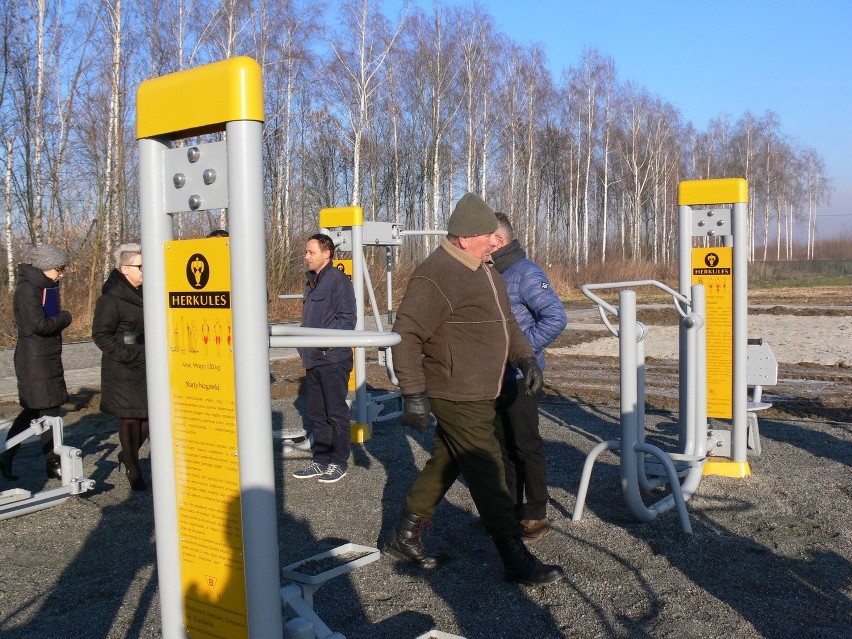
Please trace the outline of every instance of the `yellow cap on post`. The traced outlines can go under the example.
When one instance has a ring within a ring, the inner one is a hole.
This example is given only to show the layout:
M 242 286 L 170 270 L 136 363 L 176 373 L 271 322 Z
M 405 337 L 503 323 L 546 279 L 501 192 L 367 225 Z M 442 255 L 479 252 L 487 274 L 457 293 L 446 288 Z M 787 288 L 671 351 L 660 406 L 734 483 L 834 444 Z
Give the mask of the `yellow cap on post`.
M 678 205 L 702 205 L 748 203 L 748 185 L 746 180 L 741 178 L 725 178 L 721 179 L 693 180 L 680 182 L 678 188 Z
M 249 57 L 241 56 L 151 79 L 140 84 L 137 90 L 137 120 L 136 135 L 138 139 L 167 135 L 176 138 L 224 130 L 227 122 L 245 120 L 264 121 L 262 73 L 259 63 Z
M 363 211 L 361 206 L 348 206 L 346 207 L 325 208 L 320 210 L 319 215 L 319 223 L 320 227 L 327 228 L 348 227 L 355 226 L 363 226 Z

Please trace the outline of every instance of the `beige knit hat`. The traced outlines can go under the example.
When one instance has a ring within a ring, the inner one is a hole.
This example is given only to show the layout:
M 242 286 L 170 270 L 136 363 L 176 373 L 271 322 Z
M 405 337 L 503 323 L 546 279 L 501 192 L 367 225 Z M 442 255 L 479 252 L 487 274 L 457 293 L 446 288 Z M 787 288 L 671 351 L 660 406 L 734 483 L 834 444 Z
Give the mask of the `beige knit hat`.
M 476 194 L 468 192 L 458 201 L 449 220 L 448 229 L 449 234 L 458 237 L 472 237 L 490 234 L 496 230 L 498 225 L 496 217 L 492 209 Z
M 62 249 L 50 244 L 43 244 L 30 249 L 30 262 L 32 266 L 40 270 L 44 271 L 68 265 L 68 254 Z

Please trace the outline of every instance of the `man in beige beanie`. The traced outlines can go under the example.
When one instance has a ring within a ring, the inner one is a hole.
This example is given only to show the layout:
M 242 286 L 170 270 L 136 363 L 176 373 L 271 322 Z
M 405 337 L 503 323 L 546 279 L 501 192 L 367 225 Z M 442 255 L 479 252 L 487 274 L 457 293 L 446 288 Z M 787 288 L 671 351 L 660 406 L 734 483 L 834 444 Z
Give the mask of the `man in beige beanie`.
M 507 580 L 529 585 L 550 584 L 564 577 L 561 567 L 544 564 L 532 555 L 521 540 L 522 528 L 515 517 L 513 500 L 506 486 L 500 447 L 494 429 L 495 407 L 507 361 L 513 361 L 524 373 L 527 394 L 537 394 L 544 383 L 536 358 L 512 313 L 505 283 L 490 263 L 489 254 L 498 246 L 493 234 L 497 227 L 496 215 L 478 195 L 466 193 L 457 204 L 449 220 L 448 235 L 439 248 L 414 270 L 393 328 L 403 339 L 393 350 L 393 358 L 403 397 L 402 424 L 424 432 L 429 423 L 429 411 L 438 419 L 432 456 L 411 487 L 392 537 L 383 549 L 388 556 L 430 569 L 438 565 L 437 557 L 426 553 L 421 540 L 422 525 L 434 516 L 435 508 L 460 474 L 465 478 L 485 529 L 494 541 L 504 565 Z

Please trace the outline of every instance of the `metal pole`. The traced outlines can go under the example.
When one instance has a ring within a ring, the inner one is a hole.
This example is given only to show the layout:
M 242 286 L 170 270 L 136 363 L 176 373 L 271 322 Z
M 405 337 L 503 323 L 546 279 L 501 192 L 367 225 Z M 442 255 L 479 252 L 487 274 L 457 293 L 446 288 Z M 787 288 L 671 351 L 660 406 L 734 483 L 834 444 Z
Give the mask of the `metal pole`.
M 701 318 L 702 323 L 696 334 L 695 386 L 696 390 L 695 423 L 697 430 L 695 455 L 704 456 L 706 452 L 707 428 L 707 366 L 706 343 L 706 327 L 707 323 L 706 310 L 706 296 L 705 287 L 700 284 L 692 285 L 692 312 Z
M 393 301 L 392 278 L 392 254 L 391 247 L 386 247 L 386 271 L 387 293 L 387 319 L 389 328 L 392 325 L 394 320 L 393 315 Z
M 733 260 L 733 323 L 732 328 L 733 336 L 732 415 L 733 421 L 732 448 L 732 462 L 747 463 L 747 348 L 748 328 L 747 324 L 748 304 L 747 254 L 748 220 L 746 203 L 734 203 L 732 212 Z
M 262 144 L 262 122 L 244 120 L 227 123 L 230 248 L 231 255 L 232 317 L 234 332 L 234 356 L 236 403 L 243 542 L 249 636 L 254 638 L 279 637 L 283 635 L 281 612 L 278 538 L 269 377 L 269 354 L 263 195 L 261 154 Z
M 351 227 L 352 235 L 353 280 L 357 311 L 355 331 L 364 331 L 364 316 L 365 310 L 364 297 L 365 279 L 364 275 L 365 271 L 363 245 L 363 224 L 355 224 Z M 356 392 L 356 422 L 359 426 L 369 429 L 366 378 L 366 365 L 365 348 L 357 347 L 354 354 L 354 364 Z M 365 437 L 370 434 L 366 432 Z
M 651 521 L 656 516 L 649 512 L 642 500 L 638 479 L 638 457 L 645 453 L 635 451 L 638 441 L 638 422 L 637 353 L 636 294 L 631 290 L 622 290 L 619 294 L 619 336 L 621 397 L 620 398 L 620 415 L 622 436 L 621 443 L 621 480 L 624 497 L 630 511 L 639 520 L 645 522 Z
M 689 300 L 690 295 L 692 276 L 692 251 L 693 243 L 692 220 L 692 206 L 680 205 L 679 210 L 678 226 L 679 264 L 679 292 Z M 683 445 L 686 436 L 687 426 L 685 422 L 687 411 L 687 400 L 683 391 L 687 386 L 688 374 L 685 363 L 687 344 L 686 328 L 681 324 L 679 328 L 679 390 L 679 414 L 678 418 L 679 430 L 679 452 L 684 453 L 685 449 Z M 685 304 L 681 304 L 681 310 L 685 313 L 690 312 Z
M 154 516 L 162 635 L 166 639 L 185 638 L 183 598 L 180 569 L 180 557 L 171 418 L 171 401 L 166 313 L 166 281 L 164 251 L 164 243 L 173 239 L 172 218 L 164 211 L 163 153 L 171 146 L 166 138 L 144 138 L 139 140 L 139 197 L 142 239 L 145 263 L 145 284 L 143 288 L 145 333 L 146 374 L 147 379 Z

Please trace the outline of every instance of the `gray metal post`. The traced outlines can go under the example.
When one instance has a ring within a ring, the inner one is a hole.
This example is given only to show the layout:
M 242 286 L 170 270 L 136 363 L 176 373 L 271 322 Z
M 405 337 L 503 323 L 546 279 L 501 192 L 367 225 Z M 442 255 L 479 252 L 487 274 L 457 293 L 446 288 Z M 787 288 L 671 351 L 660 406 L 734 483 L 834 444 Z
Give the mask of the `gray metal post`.
M 619 294 L 619 344 L 620 366 L 620 415 L 622 439 L 622 447 L 620 468 L 622 486 L 625 499 L 632 514 L 643 522 L 651 521 L 655 516 L 645 508 L 640 492 L 638 479 L 639 459 L 645 453 L 637 452 L 634 446 L 638 440 L 638 430 L 645 427 L 638 422 L 637 349 L 637 339 L 644 338 L 644 335 L 637 335 L 636 314 L 636 293 L 631 290 L 622 290 Z
M 246 580 L 247 618 L 250 637 L 282 637 L 279 565 L 269 375 L 269 356 L 266 269 L 261 151 L 262 147 L 262 123 L 254 121 L 235 121 L 227 123 L 230 248 L 231 254 L 232 318 L 234 329 L 234 358 L 238 444 L 239 448 L 243 545 Z
M 748 280 L 747 276 L 748 260 L 747 244 L 748 232 L 747 203 L 734 203 L 732 214 L 733 256 L 733 323 L 732 327 L 733 339 L 732 421 L 733 427 L 731 460 L 742 464 L 747 461 L 747 387 L 748 311 Z
M 679 206 L 678 226 L 679 262 L 679 293 L 690 299 L 690 289 L 692 278 L 691 256 L 693 244 L 692 221 L 692 210 L 690 206 Z M 682 389 L 686 388 L 688 373 L 684 360 L 686 349 L 687 332 L 685 327 L 681 324 L 678 331 L 679 339 L 679 387 Z M 687 411 L 687 404 L 685 393 L 679 392 L 679 442 L 685 442 L 687 428 L 685 422 L 685 418 Z M 684 303 L 680 305 L 683 313 L 690 312 Z M 680 449 L 682 453 L 687 451 Z
M 387 318 L 388 326 L 392 325 L 394 321 L 392 279 L 392 251 L 391 247 L 386 247 L 386 260 L 387 308 Z
M 355 331 L 364 331 L 364 314 L 365 310 L 364 297 L 365 280 L 364 275 L 365 271 L 363 245 L 363 224 L 356 224 L 351 227 L 352 245 L 353 280 L 357 311 Z M 366 364 L 365 349 L 357 346 L 354 353 L 354 366 L 356 391 L 356 423 L 362 428 L 369 429 L 369 424 L 366 379 Z
M 707 434 L 707 367 L 706 344 L 706 292 L 704 285 L 696 284 L 691 287 L 691 311 L 702 319 L 702 327 L 697 331 L 696 340 L 696 358 L 693 366 L 696 378 L 695 423 L 697 430 L 697 446 L 695 454 L 699 456 L 705 455 Z
M 150 440 L 157 562 L 162 633 L 166 639 L 185 638 L 183 599 L 180 569 L 180 557 L 171 418 L 169 363 L 166 309 L 166 279 L 163 243 L 173 239 L 172 217 L 164 212 L 163 152 L 171 146 L 165 138 L 144 138 L 139 140 L 139 197 L 145 269 L 144 305 L 146 368 L 149 405 Z

